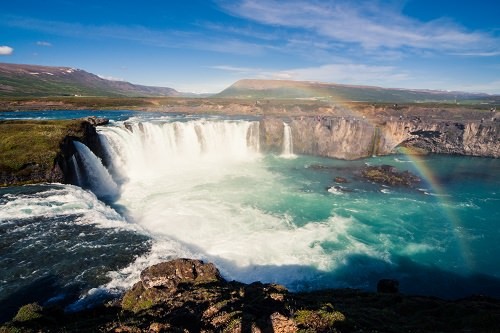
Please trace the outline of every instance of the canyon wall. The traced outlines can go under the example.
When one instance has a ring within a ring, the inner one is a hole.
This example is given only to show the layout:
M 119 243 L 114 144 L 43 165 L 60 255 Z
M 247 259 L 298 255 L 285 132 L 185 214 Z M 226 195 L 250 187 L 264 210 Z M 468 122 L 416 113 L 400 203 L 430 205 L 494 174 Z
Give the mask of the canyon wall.
M 500 158 L 500 121 L 467 121 L 461 122 L 429 120 L 423 120 L 419 118 L 390 120 L 376 124 L 365 119 L 352 117 L 317 117 L 273 118 L 269 117 L 261 120 L 261 149 L 265 152 L 279 152 L 283 144 L 283 123 L 288 122 L 292 130 L 294 153 L 320 156 L 350 160 L 377 155 L 385 155 L 397 152 L 398 148 L 407 148 L 407 152 L 452 154 Z

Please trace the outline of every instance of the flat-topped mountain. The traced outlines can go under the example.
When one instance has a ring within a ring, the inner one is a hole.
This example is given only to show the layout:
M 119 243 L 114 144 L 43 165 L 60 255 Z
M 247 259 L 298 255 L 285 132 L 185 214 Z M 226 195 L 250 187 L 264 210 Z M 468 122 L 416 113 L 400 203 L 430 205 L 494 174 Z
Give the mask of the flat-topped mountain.
M 500 101 L 500 96 L 494 96 L 482 93 L 471 93 L 450 91 L 402 89 L 394 88 L 386 88 L 371 86 L 346 85 L 341 84 L 301 81 L 244 79 L 235 83 L 217 95 L 216 97 L 250 99 L 311 99 L 341 101 L 382 102 L 432 102 L 489 101 Z
M 31 65 L 27 65 L 0 63 L 0 97 L 19 96 L 110 96 L 118 97 L 120 96 L 135 97 L 168 96 L 178 96 L 180 93 L 171 88 L 138 85 L 123 81 L 116 81 L 104 79 L 96 75 L 80 69 L 65 67 L 58 67 Z

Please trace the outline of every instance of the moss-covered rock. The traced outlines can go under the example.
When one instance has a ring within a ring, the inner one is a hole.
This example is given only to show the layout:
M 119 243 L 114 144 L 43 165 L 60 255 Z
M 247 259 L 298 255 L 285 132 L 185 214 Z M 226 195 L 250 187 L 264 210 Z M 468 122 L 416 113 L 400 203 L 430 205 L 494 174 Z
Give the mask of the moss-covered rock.
M 13 319 L 13 321 L 18 322 L 25 322 L 42 318 L 42 314 L 43 308 L 37 303 L 31 303 L 21 307 L 18 311 L 16 315 Z
M 102 123 L 96 119 L 72 120 L 18 120 L 0 121 L 0 186 L 6 186 L 48 182 L 58 182 L 63 183 L 68 182 L 68 162 L 74 151 L 72 140 L 82 141 L 98 153 L 100 146 L 94 125 Z
M 383 165 L 381 166 L 369 166 L 361 170 L 361 176 L 366 179 L 373 182 L 381 184 L 396 186 L 411 186 L 416 183 L 421 182 L 419 178 L 408 171 L 398 172 L 396 168 L 392 166 L 388 165 Z

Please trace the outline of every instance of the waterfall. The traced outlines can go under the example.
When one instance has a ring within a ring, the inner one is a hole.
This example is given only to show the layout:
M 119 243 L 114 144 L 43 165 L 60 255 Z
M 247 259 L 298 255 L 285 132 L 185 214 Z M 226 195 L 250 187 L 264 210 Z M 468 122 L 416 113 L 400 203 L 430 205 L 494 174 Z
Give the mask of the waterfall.
M 295 156 L 293 153 L 293 140 L 292 135 L 291 128 L 288 123 L 284 123 L 283 144 L 282 152 L 281 157 L 286 158 L 294 158 Z
M 76 185 L 81 186 L 83 186 L 83 179 L 80 168 L 78 164 L 78 162 L 74 154 L 71 158 L 71 161 L 72 167 L 74 171 L 74 178 Z
M 114 179 L 120 184 L 122 180 L 133 178 L 135 179 L 158 175 L 170 176 L 190 170 L 200 170 L 210 166 L 216 168 L 224 168 L 231 164 L 252 160 L 259 155 L 259 123 L 250 121 L 210 120 L 200 120 L 165 122 L 128 122 L 127 125 L 101 128 L 99 134 L 106 153 L 110 158 L 111 164 L 109 168 Z
M 74 141 L 73 143 L 78 154 L 77 161 L 75 170 L 75 174 L 85 175 L 83 176 L 85 177 L 77 176 L 77 181 L 81 182 L 80 186 L 88 188 L 99 198 L 110 199 L 115 198 L 118 194 L 118 187 L 107 170 L 102 163 L 102 161 L 86 146 L 80 142 Z

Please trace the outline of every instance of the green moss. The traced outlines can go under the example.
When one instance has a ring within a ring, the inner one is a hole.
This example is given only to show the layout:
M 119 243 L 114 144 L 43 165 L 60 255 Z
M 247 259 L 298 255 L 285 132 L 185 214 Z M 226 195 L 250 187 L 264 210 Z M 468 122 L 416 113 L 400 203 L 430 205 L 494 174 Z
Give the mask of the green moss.
M 125 294 L 122 300 L 121 306 L 123 310 L 130 311 L 136 313 L 151 308 L 155 304 L 154 299 L 154 295 L 150 295 L 150 293 L 141 286 L 143 285 L 138 285 L 140 286 L 136 286 Z
M 18 322 L 25 322 L 37 319 L 42 318 L 43 315 L 41 313 L 43 309 L 38 303 L 31 303 L 21 307 L 16 315 L 13 319 L 13 321 Z
M 319 310 L 300 310 L 296 312 L 294 318 L 298 326 L 305 330 L 305 333 L 309 331 L 314 332 L 327 330 L 333 328 L 336 323 L 340 322 L 344 322 L 346 319 L 344 315 L 340 312 L 332 310 L 321 309 Z
M 60 150 L 60 145 L 66 135 L 81 136 L 82 132 L 80 129 L 82 122 L 81 120 L 59 120 L 45 121 L 23 120 L 25 121 L 16 120 L 14 121 L 0 121 L 0 172 L 11 173 L 18 176 L 25 176 L 35 171 L 42 170 L 47 170 L 53 167 L 55 159 Z

